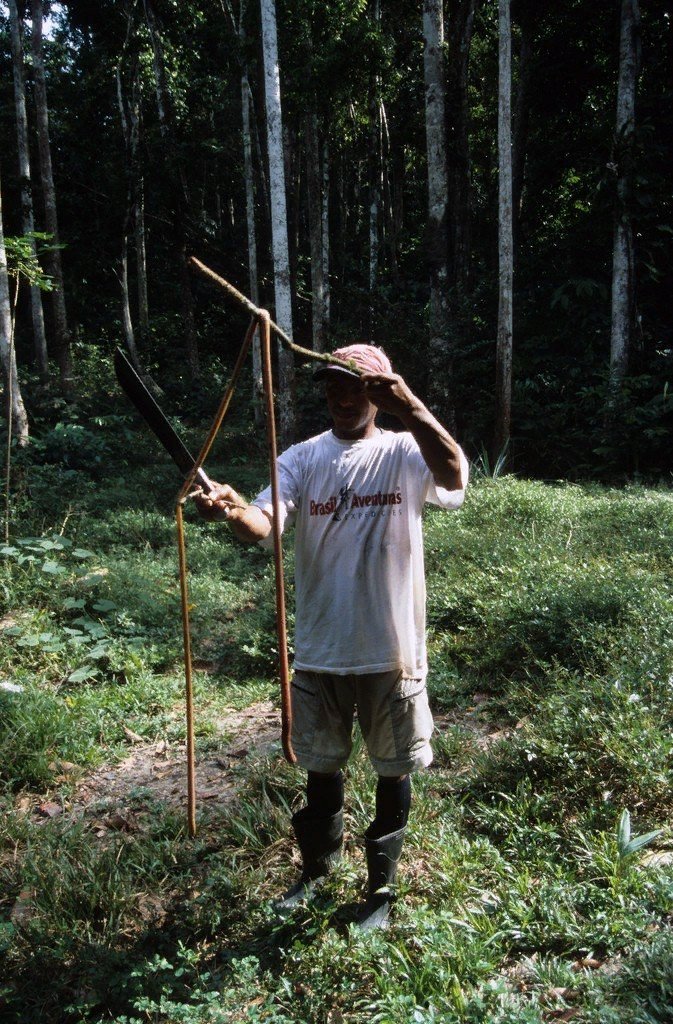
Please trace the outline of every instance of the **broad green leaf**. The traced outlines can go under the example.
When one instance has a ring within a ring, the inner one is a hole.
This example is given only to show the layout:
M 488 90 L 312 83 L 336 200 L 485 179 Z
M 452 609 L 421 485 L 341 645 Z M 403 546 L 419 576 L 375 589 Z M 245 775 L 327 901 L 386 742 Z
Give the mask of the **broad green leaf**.
M 68 675 L 68 682 L 76 683 L 83 682 L 96 677 L 99 673 L 99 670 L 90 664 L 84 664 Z
M 56 562 L 52 561 L 45 561 L 41 567 L 42 571 L 48 574 L 62 574 L 66 572 L 66 568 Z
M 648 844 L 661 835 L 663 830 L 658 829 L 634 838 L 629 842 L 625 851 L 627 854 L 631 854 Z

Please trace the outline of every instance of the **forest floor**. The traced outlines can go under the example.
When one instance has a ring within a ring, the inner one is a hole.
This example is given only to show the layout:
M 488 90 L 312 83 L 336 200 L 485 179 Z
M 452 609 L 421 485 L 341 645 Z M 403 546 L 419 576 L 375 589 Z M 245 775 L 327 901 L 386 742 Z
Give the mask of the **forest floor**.
M 83 468 L 68 480 L 66 505 L 54 500 L 62 469 L 38 464 L 26 472 L 21 531 L 0 552 L 2 654 L 0 659 L 0 1019 L 17 1024 L 221 1024 L 243 1020 L 274 1024 L 539 1024 L 556 1019 L 601 1024 L 663 1024 L 673 1019 L 673 743 L 673 495 L 670 490 L 546 484 L 508 478 L 474 480 L 464 509 L 449 516 L 431 508 L 426 518 L 430 692 L 437 725 L 433 766 L 413 778 L 414 800 L 392 925 L 388 932 L 363 937 L 352 929 L 350 909 L 363 893 L 362 836 L 371 817 L 374 783 L 359 739 L 346 772 L 346 857 L 315 902 L 282 919 L 271 899 L 291 881 L 299 867 L 288 819 L 303 798 L 303 777 L 281 758 L 273 622 L 273 570 L 267 556 L 190 517 L 187 525 L 196 691 L 197 837 L 187 837 L 184 703 L 173 522 L 154 496 L 173 487 L 172 472 L 134 452 L 135 461 L 94 481 Z M 262 466 L 245 468 L 250 492 L 264 475 Z

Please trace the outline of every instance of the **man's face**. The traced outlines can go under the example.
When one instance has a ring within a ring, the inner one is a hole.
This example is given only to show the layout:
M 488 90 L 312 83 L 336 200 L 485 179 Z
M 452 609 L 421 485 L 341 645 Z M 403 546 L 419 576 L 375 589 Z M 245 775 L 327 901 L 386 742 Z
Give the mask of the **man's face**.
M 334 423 L 334 434 L 341 439 L 358 439 L 369 436 L 374 431 L 374 420 L 378 409 L 368 399 L 363 384 L 357 379 L 346 374 L 333 372 L 326 381 L 326 396 L 327 406 Z

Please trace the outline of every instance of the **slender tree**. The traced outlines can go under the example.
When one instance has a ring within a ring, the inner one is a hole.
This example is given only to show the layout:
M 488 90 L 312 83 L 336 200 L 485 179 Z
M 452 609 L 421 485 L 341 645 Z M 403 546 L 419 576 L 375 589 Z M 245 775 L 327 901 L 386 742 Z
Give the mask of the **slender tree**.
M 511 106 L 511 33 L 510 0 L 499 0 L 498 38 L 499 42 L 498 85 L 498 233 L 499 279 L 496 366 L 496 408 L 492 456 L 493 462 L 501 455 L 509 442 L 511 422 L 513 317 L 513 252 Z
M 380 112 L 381 108 L 380 91 L 380 76 L 377 71 L 370 74 L 369 91 L 369 132 L 368 165 L 369 221 L 369 281 L 370 303 L 370 334 L 373 328 L 373 293 L 376 287 L 379 268 L 379 224 L 381 197 L 381 133 Z M 374 31 L 380 31 L 381 13 L 380 0 L 370 0 L 370 14 Z
M 249 77 L 249 68 L 245 56 L 247 45 L 245 22 L 246 0 L 240 0 L 237 18 L 230 0 L 221 0 L 221 5 L 238 44 L 238 55 L 241 78 L 241 101 L 242 135 L 246 205 L 246 223 L 249 289 L 250 299 L 259 306 L 257 239 L 255 215 L 255 187 L 251 122 L 255 122 L 253 101 Z M 253 360 L 252 391 L 253 406 L 255 421 L 258 425 L 262 424 L 264 417 L 263 384 L 261 353 L 259 338 L 256 334 L 253 340 L 252 353 Z
M 288 335 L 292 337 L 292 313 L 291 280 L 288 243 L 288 234 L 280 79 L 278 55 L 275 0 L 261 0 L 261 22 L 264 69 L 272 238 L 276 322 Z M 279 431 L 282 443 L 286 445 L 294 437 L 295 425 L 293 393 L 294 389 L 294 370 L 292 356 L 278 343 L 278 385 Z
M 251 137 L 251 95 L 247 67 L 242 71 L 241 84 L 242 121 L 246 202 L 246 221 L 250 299 L 258 306 L 259 298 L 257 249 L 257 239 L 255 217 L 255 192 Z M 259 337 L 255 335 L 253 342 L 253 402 L 255 421 L 260 425 L 264 418 L 262 361 Z
M 71 340 L 68 324 L 60 249 L 56 192 L 52 167 L 46 80 L 43 55 L 43 23 L 44 13 L 43 0 L 31 0 L 33 74 L 37 119 L 37 128 L 40 175 L 44 202 L 46 231 L 51 235 L 51 246 L 47 259 L 49 272 L 54 281 L 53 304 L 55 349 L 59 367 L 61 386 L 65 394 L 71 394 L 73 386 Z
M 179 275 L 182 315 L 185 328 L 187 356 L 192 378 L 197 380 L 200 375 L 200 361 L 194 313 L 194 305 L 190 274 L 187 262 L 187 224 L 190 199 L 185 171 L 177 138 L 177 128 L 173 100 L 168 83 L 163 38 L 161 29 L 152 0 L 143 0 L 146 20 L 152 48 L 156 95 L 160 129 L 172 189 L 173 219 L 175 246 Z
M 137 181 L 135 171 L 137 159 L 139 113 L 137 107 L 137 94 L 139 79 L 139 66 L 135 60 L 132 72 L 131 98 L 127 101 L 123 90 L 121 62 L 117 69 L 117 90 L 119 113 L 124 141 L 127 184 L 127 199 L 124 217 L 118 275 L 121 293 L 122 326 L 125 344 L 130 357 L 137 370 L 141 370 L 136 345 L 130 306 L 128 279 L 128 244 L 130 234 L 134 231 L 137 202 L 136 197 Z
M 533 36 L 535 20 L 535 8 L 523 3 L 519 10 L 520 42 L 519 46 L 518 79 L 513 115 L 512 184 L 513 222 L 515 243 L 518 242 L 521 226 L 530 114 L 530 101 L 533 55 Z
M 428 392 L 433 406 L 449 422 L 452 418 L 447 386 L 451 373 L 451 356 L 449 336 L 448 263 L 448 234 L 447 230 L 448 192 L 446 141 L 443 0 L 424 0 L 423 15 L 426 143 L 428 188 L 427 248 L 430 277 L 430 375 Z
M 20 18 L 15 0 L 8 0 L 10 20 L 12 59 L 15 100 L 23 233 L 29 239 L 34 259 L 37 261 L 37 252 L 34 234 L 35 228 L 33 205 L 27 117 L 23 64 L 24 60 Z M 41 290 L 36 284 L 30 286 L 30 292 L 34 347 L 37 369 L 41 379 L 47 381 L 49 374 L 47 344 Z
M 1 191 L 0 192 L 0 357 L 3 372 L 5 396 L 5 409 L 8 425 L 8 452 L 12 436 L 16 436 L 20 445 L 27 444 L 29 433 L 28 419 L 22 396 L 18 378 L 15 351 L 13 342 L 14 336 L 13 306 L 16 300 L 11 295 L 2 216 Z M 8 490 L 8 480 L 6 484 Z
M 640 16 L 638 0 L 621 0 L 619 71 L 613 165 L 616 176 L 616 202 L 613 249 L 611 341 L 610 350 L 610 381 L 613 394 L 618 390 L 627 371 L 634 326 L 635 296 L 635 270 L 632 202 L 634 162 L 635 105 L 640 59 Z
M 471 233 L 471 189 L 470 118 L 468 83 L 469 59 L 477 0 L 450 0 L 447 6 L 448 18 L 448 57 L 446 106 L 448 129 L 448 168 L 449 284 L 463 294 L 468 290 L 470 271 Z
M 308 213 L 310 248 L 312 302 L 312 346 L 317 351 L 325 351 L 325 298 L 324 275 L 322 175 L 320 160 L 320 150 L 315 91 L 310 98 L 310 108 L 305 116 Z
M 329 218 L 330 180 L 329 143 L 325 138 L 322 149 L 322 228 L 321 232 L 322 246 L 322 272 L 323 294 L 323 320 L 325 331 L 329 326 L 331 313 L 330 296 L 330 281 L 329 277 L 330 259 Z

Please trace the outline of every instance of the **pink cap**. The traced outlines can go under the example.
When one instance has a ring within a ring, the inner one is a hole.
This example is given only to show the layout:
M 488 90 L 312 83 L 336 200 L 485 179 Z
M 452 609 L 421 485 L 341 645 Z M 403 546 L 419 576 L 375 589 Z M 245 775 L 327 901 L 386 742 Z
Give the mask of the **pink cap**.
M 360 371 L 367 373 L 393 373 L 389 358 L 383 350 L 374 345 L 357 343 L 335 350 L 331 355 L 346 362 L 352 361 Z M 340 372 L 357 377 L 359 375 L 342 367 L 331 364 L 323 364 L 313 374 L 313 380 L 322 380 L 328 373 Z

